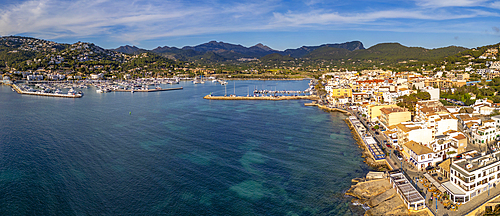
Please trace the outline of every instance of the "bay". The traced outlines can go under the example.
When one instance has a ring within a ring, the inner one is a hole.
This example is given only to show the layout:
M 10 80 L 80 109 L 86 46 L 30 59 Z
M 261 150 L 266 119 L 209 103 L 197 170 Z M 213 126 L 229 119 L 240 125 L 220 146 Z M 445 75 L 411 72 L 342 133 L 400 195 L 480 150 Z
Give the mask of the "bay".
M 363 210 L 349 204 L 350 198 L 344 197 L 343 192 L 350 187 L 350 179 L 366 175 L 369 169 L 362 161 L 361 153 L 343 119 L 347 117 L 340 113 L 328 113 L 314 107 L 304 107 L 305 101 L 212 101 L 201 98 L 211 92 L 215 95 L 233 94 L 246 95 L 254 89 L 303 90 L 308 87 L 306 81 L 230 81 L 226 87 L 214 83 L 196 84 L 181 81 L 184 90 L 132 94 L 121 92 L 97 94 L 94 88 L 84 89 L 85 97 L 78 99 L 56 98 L 22 95 L 12 92 L 8 86 L 0 86 L 0 195 L 0 215 L 354 215 L 363 214 Z

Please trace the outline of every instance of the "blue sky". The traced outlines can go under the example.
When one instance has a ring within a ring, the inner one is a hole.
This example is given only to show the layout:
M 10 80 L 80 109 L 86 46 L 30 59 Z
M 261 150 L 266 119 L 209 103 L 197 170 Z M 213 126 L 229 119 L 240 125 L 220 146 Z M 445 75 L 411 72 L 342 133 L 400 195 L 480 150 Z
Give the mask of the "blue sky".
M 199 44 L 214 40 L 250 46 L 261 43 L 278 50 L 303 46 L 359 40 L 367 47 L 384 42 L 398 42 L 404 45 L 434 48 L 455 45 L 467 47 L 476 47 L 500 42 L 500 0 L 413 0 L 408 1 L 356 0 L 327 0 L 283 1 L 278 0 L 228 1 L 209 0 L 205 1 L 161 0 L 152 0 L 148 1 L 134 0 L 111 1 L 107 0 L 38 0 L 26 1 L 0 0 L 0 35 L 18 35 L 29 36 L 67 43 L 82 41 L 92 42 L 104 48 L 113 48 L 127 44 L 149 49 L 159 46 L 173 46 L 180 47 Z

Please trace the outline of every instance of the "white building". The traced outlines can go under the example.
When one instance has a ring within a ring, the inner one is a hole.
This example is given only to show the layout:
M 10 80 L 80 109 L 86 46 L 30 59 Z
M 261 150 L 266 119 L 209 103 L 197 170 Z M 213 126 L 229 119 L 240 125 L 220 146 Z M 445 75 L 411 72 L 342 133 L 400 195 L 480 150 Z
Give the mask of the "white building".
M 439 100 L 440 98 L 440 89 L 431 87 L 432 86 L 428 86 L 424 88 L 421 88 L 422 91 L 427 92 L 429 93 L 431 97 L 430 100 Z
M 101 73 L 99 74 L 91 74 L 90 77 L 92 79 L 102 79 L 103 78 L 103 74 Z
M 43 75 L 28 75 L 27 78 L 28 81 L 43 80 Z
M 488 143 L 494 140 L 498 137 L 500 136 L 499 130 L 498 130 L 496 121 L 492 119 L 492 120 L 483 121 L 481 126 L 478 129 L 471 132 L 472 143 L 474 144 L 481 143 Z
M 450 166 L 450 181 L 443 183 L 442 186 L 450 196 L 450 200 L 456 203 L 465 203 L 469 201 L 474 197 L 480 194 L 488 191 L 488 189 L 499 183 L 500 175 L 500 152 L 468 159 L 463 159 L 452 162 Z
M 410 141 L 404 144 L 403 145 L 403 155 L 409 163 L 413 165 L 419 170 L 423 170 L 427 167 L 429 166 L 433 166 L 438 162 L 442 161 L 442 158 L 438 157 L 435 157 L 435 155 L 434 151 L 430 148 L 426 146 L 420 144 L 414 141 Z

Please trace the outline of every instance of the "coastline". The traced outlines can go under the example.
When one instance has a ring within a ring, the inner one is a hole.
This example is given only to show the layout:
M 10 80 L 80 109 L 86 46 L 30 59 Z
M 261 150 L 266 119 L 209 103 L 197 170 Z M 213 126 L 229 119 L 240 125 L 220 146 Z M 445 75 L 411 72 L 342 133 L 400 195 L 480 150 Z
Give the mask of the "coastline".
M 389 181 L 384 178 L 377 178 L 373 179 L 368 177 L 372 172 L 369 172 L 366 177 L 360 178 L 355 178 L 351 180 L 351 187 L 344 194 L 352 197 L 351 202 L 354 205 L 361 205 L 365 210 L 365 215 L 430 215 L 428 210 L 416 212 L 409 212 L 403 202 L 398 196 Z M 364 158 L 363 162 L 381 174 L 382 171 L 392 170 L 385 159 L 382 161 L 376 161 L 370 151 L 361 138 L 361 136 L 354 127 L 348 118 L 343 119 L 351 131 L 351 133 L 359 148 L 362 149 L 362 158 Z M 353 115 L 349 111 L 337 108 L 332 108 L 314 103 L 304 104 L 305 106 L 315 106 L 326 111 L 333 112 L 340 112 L 349 116 Z

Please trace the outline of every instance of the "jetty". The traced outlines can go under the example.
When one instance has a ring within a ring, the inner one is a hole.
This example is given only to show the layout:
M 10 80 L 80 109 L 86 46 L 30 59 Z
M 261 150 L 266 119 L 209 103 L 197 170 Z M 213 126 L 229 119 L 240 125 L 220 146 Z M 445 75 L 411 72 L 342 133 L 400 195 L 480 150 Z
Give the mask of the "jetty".
M 318 100 L 319 98 L 320 97 L 314 95 L 302 96 L 232 96 L 234 95 L 228 96 L 219 96 L 205 95 L 207 96 L 203 97 L 204 99 L 213 100 L 272 100 L 276 101 L 283 100 Z
M 136 89 L 132 91 L 134 92 L 152 92 L 165 91 L 178 90 L 182 90 L 183 88 L 184 87 L 180 87 L 176 88 L 164 88 L 146 89 Z M 116 89 L 111 91 L 118 92 L 130 92 L 133 90 L 131 89 Z
M 80 98 L 84 95 L 82 94 L 77 94 L 79 93 L 73 94 L 67 94 L 51 93 L 47 93 L 36 91 L 37 92 L 27 91 L 23 90 L 16 85 L 14 84 L 13 84 L 9 86 L 11 86 L 13 90 L 20 94 L 32 95 L 43 96 L 53 97 L 72 98 Z

